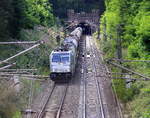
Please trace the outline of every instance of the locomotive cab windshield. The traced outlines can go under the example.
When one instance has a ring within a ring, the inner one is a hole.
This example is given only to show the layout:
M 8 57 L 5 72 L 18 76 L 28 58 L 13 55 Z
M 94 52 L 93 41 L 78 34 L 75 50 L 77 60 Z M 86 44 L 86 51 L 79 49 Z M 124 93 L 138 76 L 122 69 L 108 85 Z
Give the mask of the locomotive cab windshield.
M 50 76 L 53 80 L 55 78 L 59 79 L 60 77 L 60 79 L 66 77 L 66 78 L 70 78 L 72 74 L 72 65 L 71 61 L 72 57 L 71 58 L 72 54 L 71 56 L 71 51 L 64 51 L 62 52 L 52 52 L 52 54 L 50 56 L 51 60 L 50 58 L 50 69 L 51 73 Z
M 50 68 L 51 72 L 60 73 L 64 73 L 72 71 L 71 70 L 71 55 L 70 51 L 58 52 L 60 51 L 56 52 L 52 52 L 52 54 L 50 56 L 51 60 L 50 58 Z
M 52 62 L 61 63 L 69 63 L 70 61 L 70 54 L 68 53 L 56 53 L 52 54 Z

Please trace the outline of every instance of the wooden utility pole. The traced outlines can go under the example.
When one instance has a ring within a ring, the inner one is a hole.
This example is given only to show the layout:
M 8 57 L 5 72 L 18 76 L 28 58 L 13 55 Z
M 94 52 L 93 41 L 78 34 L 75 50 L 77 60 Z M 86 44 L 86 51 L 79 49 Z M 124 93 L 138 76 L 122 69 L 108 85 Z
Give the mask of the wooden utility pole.
M 97 39 L 100 40 L 100 23 L 98 23 L 98 34 Z
M 117 59 L 122 59 L 122 42 L 121 37 L 122 29 L 120 25 L 118 25 L 117 28 L 117 32 L 116 45 L 116 54 L 117 52 L 116 56 L 117 54 Z
M 104 17 L 104 25 L 103 23 L 104 30 L 103 28 L 104 32 L 104 34 L 103 37 L 104 35 L 104 40 L 107 41 L 107 37 L 106 28 L 106 17 Z
M 57 35 L 56 37 L 56 41 L 59 46 L 60 44 L 60 39 L 61 41 L 60 35 Z

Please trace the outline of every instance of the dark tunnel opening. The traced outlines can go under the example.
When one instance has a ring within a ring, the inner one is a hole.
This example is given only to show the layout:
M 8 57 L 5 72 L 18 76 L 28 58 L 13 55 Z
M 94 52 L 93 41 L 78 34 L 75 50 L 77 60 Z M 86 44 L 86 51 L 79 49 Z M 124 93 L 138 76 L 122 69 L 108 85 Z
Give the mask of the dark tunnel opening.
M 86 35 L 92 35 L 92 32 L 91 27 L 88 23 L 84 22 L 82 22 L 78 24 L 78 27 L 81 27 L 83 31 L 83 33 L 81 34 Z

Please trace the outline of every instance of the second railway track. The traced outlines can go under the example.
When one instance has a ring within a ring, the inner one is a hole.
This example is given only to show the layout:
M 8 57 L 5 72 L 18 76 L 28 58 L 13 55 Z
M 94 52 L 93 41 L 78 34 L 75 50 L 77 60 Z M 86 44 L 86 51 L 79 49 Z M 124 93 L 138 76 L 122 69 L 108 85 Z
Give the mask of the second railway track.
M 101 89 L 99 85 L 99 81 L 98 81 L 96 76 L 97 74 L 97 69 L 95 61 L 96 61 L 95 58 L 96 52 L 94 51 L 93 44 L 92 40 L 90 36 L 85 36 L 84 56 L 83 65 L 84 72 L 83 75 L 84 82 L 83 87 L 83 118 L 105 118 L 105 116 L 102 97 L 101 93 Z
M 105 98 L 102 98 L 102 92 L 101 94 L 102 91 L 97 77 L 96 77 L 98 74 L 97 70 L 98 72 L 97 68 L 98 70 L 96 62 L 96 58 L 100 58 L 96 56 L 98 56 L 96 50 L 93 48 L 95 47 L 94 42 L 91 42 L 91 38 L 89 42 L 90 42 L 91 51 L 92 55 L 92 59 L 93 71 L 95 82 L 96 87 L 97 91 L 98 103 L 99 104 L 98 107 L 99 111 L 100 109 L 99 118 L 106 118 L 105 115 L 105 109 L 103 103 L 103 99 Z

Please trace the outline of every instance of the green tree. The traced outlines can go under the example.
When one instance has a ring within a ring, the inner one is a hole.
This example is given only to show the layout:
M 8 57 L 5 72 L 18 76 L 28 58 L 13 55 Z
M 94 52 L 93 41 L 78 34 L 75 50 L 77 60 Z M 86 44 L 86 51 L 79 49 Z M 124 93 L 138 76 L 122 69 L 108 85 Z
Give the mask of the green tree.
M 13 17 L 14 11 L 13 6 L 12 4 L 13 0 L 7 0 L 9 1 L 3 0 L 1 0 L 0 3 L 0 40 L 6 40 L 9 36 L 13 36 L 13 33 L 14 29 L 15 28 L 11 27 L 13 22 Z
M 25 17 L 21 20 L 23 20 L 23 24 L 22 22 L 24 28 L 33 28 L 33 26 L 37 25 L 50 26 L 54 25 L 54 17 L 52 13 L 52 9 L 50 3 L 49 4 L 48 0 L 26 0 L 25 3 Z
M 10 40 L 9 38 L 11 37 L 16 38 L 18 35 L 22 27 L 23 28 L 27 29 L 29 28 L 33 28 L 35 25 L 50 26 L 54 25 L 54 17 L 52 11 L 51 5 L 48 0 L 6 0 L 1 0 L 0 3 L 0 40 Z
M 115 51 L 116 47 L 115 43 L 117 38 L 118 32 L 117 28 L 118 24 L 121 24 L 121 32 L 119 36 L 122 40 L 123 59 L 138 60 L 149 60 L 150 58 L 150 1 L 148 0 L 105 0 L 106 4 L 106 9 L 102 18 L 101 19 L 101 32 L 104 32 L 108 35 L 107 40 L 103 40 L 104 43 L 103 50 L 109 58 L 115 57 Z M 131 112 L 131 116 L 134 118 L 140 117 L 143 118 L 149 118 L 150 111 L 148 106 L 149 102 L 149 93 L 146 91 L 142 92 L 142 88 L 150 90 L 149 89 L 149 82 L 143 82 L 143 86 L 139 87 L 140 83 L 141 85 L 141 81 L 137 84 L 132 84 L 134 85 L 130 89 L 126 89 L 125 86 L 125 81 L 115 80 L 113 82 L 118 84 L 114 86 L 117 88 L 117 92 L 120 99 L 125 102 L 132 101 L 131 104 L 132 102 L 131 108 L 133 109 Z M 149 69 L 150 65 L 149 63 L 137 62 L 133 62 L 135 63 L 128 62 L 130 63 L 122 63 L 122 65 L 127 66 L 130 68 L 134 69 L 136 71 L 149 75 L 150 73 Z M 121 71 L 113 68 L 112 70 L 116 72 Z M 108 44 L 112 44 L 108 47 L 112 47 L 107 49 L 108 45 Z M 111 36 L 111 41 L 110 39 Z M 118 85 L 120 84 L 121 86 Z M 139 92 L 134 92 L 137 91 Z M 136 96 L 135 98 L 133 97 Z

